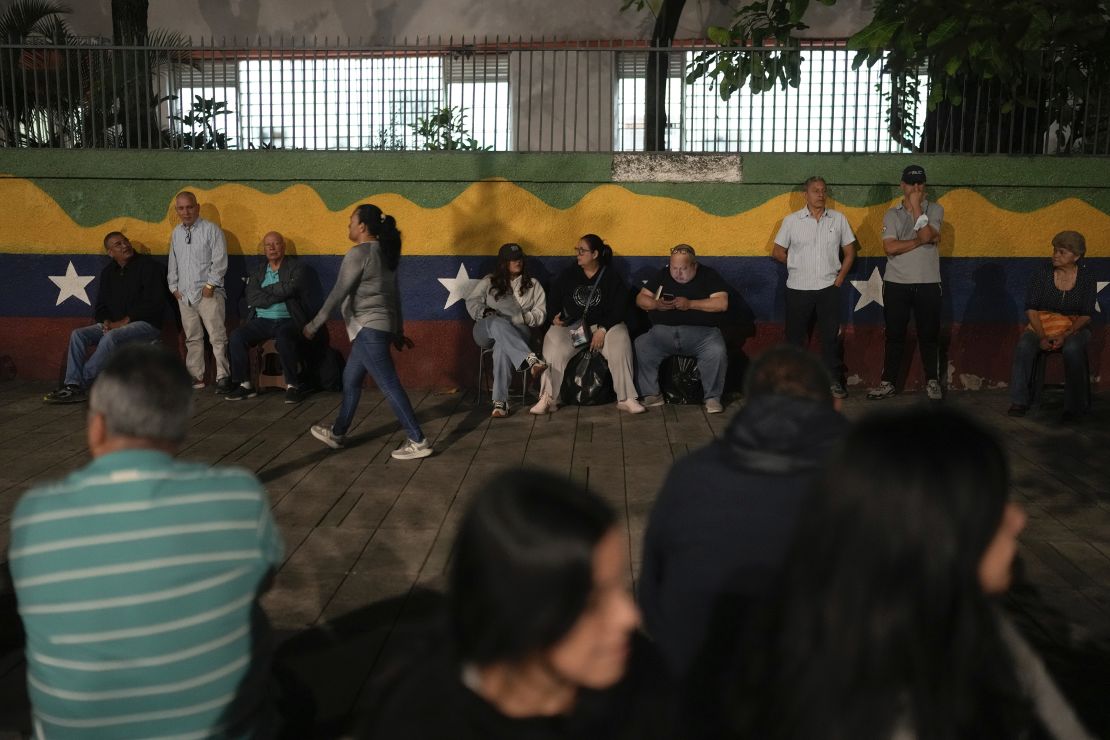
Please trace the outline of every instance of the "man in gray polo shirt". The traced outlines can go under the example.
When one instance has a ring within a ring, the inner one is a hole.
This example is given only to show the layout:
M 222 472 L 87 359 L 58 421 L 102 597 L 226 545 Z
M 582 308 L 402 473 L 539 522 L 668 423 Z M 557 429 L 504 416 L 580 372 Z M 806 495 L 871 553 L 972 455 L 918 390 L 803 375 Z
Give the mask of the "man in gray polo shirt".
M 884 214 L 883 242 L 887 260 L 883 291 L 885 323 L 885 355 L 882 379 L 879 385 L 869 391 L 868 398 L 874 400 L 889 398 L 897 393 L 896 384 L 902 365 L 906 334 L 911 312 L 915 321 L 928 398 L 939 401 L 942 397 L 939 362 L 939 338 L 942 295 L 938 246 L 943 220 L 943 207 L 925 199 L 926 173 L 919 165 L 910 165 L 903 170 L 901 181 L 903 200 Z
M 198 201 L 192 192 L 184 191 L 175 198 L 175 210 L 181 222 L 171 233 L 168 267 L 168 288 L 178 301 L 186 343 L 186 366 L 193 379 L 193 388 L 199 389 L 205 386 L 204 334 L 207 330 L 216 365 L 217 392 L 227 393 L 232 390 L 228 361 L 224 280 L 228 265 L 226 239 L 221 227 L 201 217 Z
M 787 342 L 803 348 L 808 342 L 809 326 L 815 313 L 823 360 L 833 381 L 831 390 L 834 397 L 843 398 L 847 396 L 837 351 L 841 302 L 841 287 L 854 261 L 856 238 L 844 214 L 826 207 L 827 185 L 823 178 L 815 176 L 807 179 L 803 185 L 806 207 L 785 217 L 775 240 L 771 257 L 787 265 L 785 331 Z

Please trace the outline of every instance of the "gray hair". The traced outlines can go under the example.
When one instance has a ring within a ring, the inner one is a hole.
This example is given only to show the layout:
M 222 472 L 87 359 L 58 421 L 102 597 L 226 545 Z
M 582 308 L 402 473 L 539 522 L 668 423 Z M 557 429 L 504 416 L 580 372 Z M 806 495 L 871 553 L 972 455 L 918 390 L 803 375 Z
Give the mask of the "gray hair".
M 103 414 L 108 434 L 162 442 L 179 443 L 185 438 L 193 404 L 191 380 L 179 357 L 163 348 L 146 344 L 129 344 L 114 352 L 95 381 L 89 399 L 89 412 Z
M 810 185 L 816 182 L 820 182 L 827 187 L 827 182 L 824 177 L 817 175 L 808 177 L 803 183 L 802 188 L 803 191 L 807 191 Z

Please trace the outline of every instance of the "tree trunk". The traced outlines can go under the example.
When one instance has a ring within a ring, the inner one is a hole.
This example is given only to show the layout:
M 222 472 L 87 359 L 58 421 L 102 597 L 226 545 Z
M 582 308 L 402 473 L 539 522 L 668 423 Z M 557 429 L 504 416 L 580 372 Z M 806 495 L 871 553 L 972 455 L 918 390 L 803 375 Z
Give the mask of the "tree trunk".
M 150 51 L 143 50 L 118 50 L 113 53 L 116 79 L 118 88 L 116 92 L 119 102 L 117 120 L 121 128 L 116 146 L 136 148 L 156 148 L 159 137 L 159 130 L 155 114 L 150 65 Z M 145 46 L 148 40 L 148 10 L 149 0 L 112 0 L 113 43 L 118 46 Z
M 669 53 L 660 51 L 648 51 L 645 77 L 644 120 L 645 130 L 644 151 L 666 151 L 667 112 L 667 93 L 669 73 Z M 651 41 L 651 47 L 669 47 L 673 43 L 677 28 L 686 0 L 664 0 L 654 25 Z

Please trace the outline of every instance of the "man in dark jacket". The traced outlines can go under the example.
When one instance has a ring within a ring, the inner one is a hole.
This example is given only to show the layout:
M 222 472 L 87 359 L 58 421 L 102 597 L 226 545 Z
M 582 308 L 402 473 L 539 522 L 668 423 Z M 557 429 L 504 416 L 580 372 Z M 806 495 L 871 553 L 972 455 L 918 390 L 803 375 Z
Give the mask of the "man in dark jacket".
M 744 604 L 768 586 L 788 548 L 796 520 L 814 473 L 846 430 L 847 423 L 834 406 L 828 374 L 818 359 L 799 349 L 785 345 L 769 350 L 753 362 L 745 382 L 746 402 L 719 439 L 674 464 L 655 503 L 645 534 L 639 596 L 645 626 L 678 676 L 685 674 L 698 654 L 722 608 L 730 613 L 725 620 L 735 626 Z
M 154 341 L 160 337 L 169 294 L 165 268 L 152 258 L 135 252 L 129 240 L 121 232 L 113 231 L 104 236 L 104 246 L 111 259 L 100 274 L 94 312 L 94 324 L 74 330 L 70 337 L 64 386 L 44 396 L 44 401 L 55 404 L 83 402 L 87 400 L 88 389 L 113 351 L 120 346 L 131 342 Z M 88 352 L 90 347 L 96 347 L 90 357 Z
M 231 375 L 234 388 L 226 396 L 227 400 L 235 401 L 256 396 L 257 391 L 250 382 L 249 349 L 269 339 L 274 339 L 281 362 L 287 387 L 285 403 L 299 403 L 305 396 L 305 391 L 299 385 L 297 372 L 300 359 L 299 345 L 302 329 L 309 319 L 304 300 L 305 287 L 304 268 L 296 258 L 285 254 L 286 247 L 283 236 L 277 232 L 269 232 L 264 237 L 263 244 L 266 261 L 259 264 L 246 279 L 247 320 L 233 332 L 230 338 Z

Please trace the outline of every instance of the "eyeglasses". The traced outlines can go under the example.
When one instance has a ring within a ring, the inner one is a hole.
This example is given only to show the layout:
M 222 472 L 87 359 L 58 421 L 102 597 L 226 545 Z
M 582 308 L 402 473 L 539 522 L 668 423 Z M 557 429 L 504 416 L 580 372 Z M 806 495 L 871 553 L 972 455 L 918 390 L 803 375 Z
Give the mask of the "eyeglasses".
M 578 255 L 582 255 L 586 254 L 594 252 L 593 251 L 593 250 L 581 248 L 576 248 L 574 252 Z
M 671 255 L 678 254 L 688 254 L 692 256 L 695 256 L 695 251 L 692 247 L 684 245 L 680 245 L 671 249 L 670 253 Z

